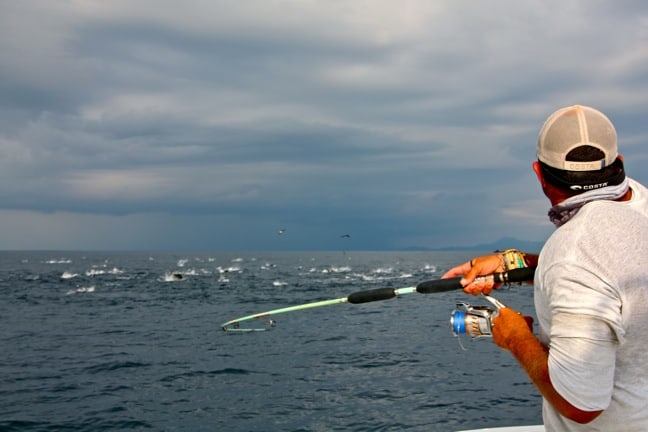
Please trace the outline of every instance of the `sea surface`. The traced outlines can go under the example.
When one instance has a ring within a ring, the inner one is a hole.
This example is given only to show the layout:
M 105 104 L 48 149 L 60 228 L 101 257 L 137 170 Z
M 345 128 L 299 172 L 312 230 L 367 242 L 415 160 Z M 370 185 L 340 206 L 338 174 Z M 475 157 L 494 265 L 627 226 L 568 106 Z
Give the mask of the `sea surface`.
M 262 252 L 257 253 L 53 252 L 0 252 L 0 431 L 205 431 L 228 432 L 263 431 L 441 431 L 541 423 L 541 399 L 513 358 L 488 340 L 454 336 L 448 320 L 458 301 L 486 305 L 485 300 L 456 292 L 404 295 L 388 300 L 356 305 L 348 303 L 275 315 L 276 325 L 270 332 L 225 333 L 220 326 L 237 317 L 298 304 L 346 296 L 352 292 L 383 287 L 404 287 L 439 278 L 448 268 L 475 255 L 469 252 Z M 533 315 L 532 287 L 516 285 L 498 290 L 494 297 L 526 314 Z

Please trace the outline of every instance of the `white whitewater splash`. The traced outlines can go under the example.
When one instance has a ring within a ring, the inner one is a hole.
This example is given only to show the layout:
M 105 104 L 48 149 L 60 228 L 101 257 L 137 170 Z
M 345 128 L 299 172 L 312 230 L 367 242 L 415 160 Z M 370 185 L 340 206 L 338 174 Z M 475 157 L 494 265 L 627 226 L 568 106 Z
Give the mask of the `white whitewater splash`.
M 74 290 L 69 290 L 66 294 L 66 295 L 70 295 L 82 293 L 91 293 L 95 291 L 95 286 L 91 286 L 87 287 L 81 287 L 77 288 Z

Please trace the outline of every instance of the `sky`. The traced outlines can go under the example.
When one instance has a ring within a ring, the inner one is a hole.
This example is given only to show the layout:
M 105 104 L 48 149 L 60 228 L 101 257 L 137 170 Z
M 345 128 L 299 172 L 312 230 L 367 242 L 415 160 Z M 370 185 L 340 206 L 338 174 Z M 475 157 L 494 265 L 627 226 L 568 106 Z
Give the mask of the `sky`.
M 545 119 L 556 109 L 573 104 L 592 105 L 607 114 L 615 125 L 628 176 L 648 185 L 648 122 L 648 3 L 644 1 L 550 0 L 399 0 L 306 0 L 186 1 L 78 0 L 0 0 L 0 250 L 397 250 L 472 246 L 505 237 L 543 242 L 554 229 L 546 216 L 549 205 L 531 169 L 538 133 Z

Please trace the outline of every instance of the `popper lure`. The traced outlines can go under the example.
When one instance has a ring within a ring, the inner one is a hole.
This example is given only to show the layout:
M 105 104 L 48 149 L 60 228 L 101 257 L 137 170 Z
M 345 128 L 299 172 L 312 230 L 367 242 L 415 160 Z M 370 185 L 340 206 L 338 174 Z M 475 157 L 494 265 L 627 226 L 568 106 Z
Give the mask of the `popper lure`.
M 308 303 L 276 309 L 245 316 L 225 322 L 221 326 L 225 332 L 256 332 L 272 330 L 276 325 L 276 321 L 271 317 L 279 314 L 343 303 L 359 304 L 390 299 L 402 295 L 414 293 L 428 294 L 463 289 L 460 283 L 461 277 L 457 277 L 421 282 L 415 286 L 399 288 L 380 288 L 355 292 L 345 297 Z M 492 281 L 496 283 L 504 283 L 523 282 L 533 279 L 535 268 L 527 267 L 481 277 L 477 280 Z M 250 324 L 254 319 L 262 325 L 252 326 L 243 326 L 242 323 Z

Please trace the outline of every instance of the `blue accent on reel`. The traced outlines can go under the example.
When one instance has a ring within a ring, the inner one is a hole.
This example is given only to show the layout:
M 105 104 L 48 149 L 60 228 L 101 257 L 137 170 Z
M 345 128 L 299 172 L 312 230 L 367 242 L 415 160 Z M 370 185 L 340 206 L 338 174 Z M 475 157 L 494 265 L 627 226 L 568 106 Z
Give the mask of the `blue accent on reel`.
M 451 316 L 451 325 L 454 333 L 458 335 L 465 334 L 466 330 L 465 326 L 466 316 L 466 311 L 455 310 Z

